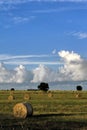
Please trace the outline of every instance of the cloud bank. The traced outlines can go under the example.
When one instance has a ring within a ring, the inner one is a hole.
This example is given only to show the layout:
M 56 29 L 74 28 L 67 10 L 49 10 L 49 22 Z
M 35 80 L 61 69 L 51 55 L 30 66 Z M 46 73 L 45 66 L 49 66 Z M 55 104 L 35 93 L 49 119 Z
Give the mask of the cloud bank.
M 50 68 L 43 64 L 39 64 L 38 67 L 37 67 L 32 70 L 26 69 L 24 65 L 20 65 L 15 68 L 11 70 L 5 67 L 5 66 L 7 66 L 2 63 L 0 63 L 0 83 L 30 83 L 28 82 L 32 83 L 47 82 L 51 82 L 51 83 L 62 81 L 60 82 L 65 81 L 82 81 L 87 80 L 87 60 L 82 58 L 80 55 L 72 51 L 71 52 L 63 50 L 58 52 L 58 56 L 60 57 L 60 63 L 63 63 L 59 65 L 58 66 L 56 70 Z
M 3 63 L 0 63 L 0 83 L 18 83 L 29 82 L 32 78 L 32 74 L 29 70 L 28 72 L 23 65 L 20 65 L 13 70 L 10 70 L 5 67 Z

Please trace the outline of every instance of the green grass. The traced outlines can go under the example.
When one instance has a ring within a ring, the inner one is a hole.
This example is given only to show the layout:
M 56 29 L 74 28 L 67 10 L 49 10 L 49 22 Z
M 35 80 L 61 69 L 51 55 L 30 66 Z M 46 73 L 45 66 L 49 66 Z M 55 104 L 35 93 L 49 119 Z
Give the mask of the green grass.
M 51 91 L 51 92 L 53 95 L 53 97 L 48 97 L 48 93 L 44 93 L 40 91 L 24 91 L 20 90 L 22 91 L 15 91 L 11 94 L 16 98 L 12 101 L 10 101 L 9 102 L 8 97 L 11 93 L 11 91 L 0 91 L 0 130 L 5 130 L 5 128 L 8 130 L 7 128 L 9 127 L 9 130 L 11 129 L 12 130 L 23 130 L 35 130 L 51 130 L 55 129 L 66 130 L 86 130 L 87 128 L 87 91 L 83 91 L 79 92 L 80 97 L 76 97 L 77 91 Z M 33 107 L 33 112 L 34 110 L 33 116 L 25 119 L 18 119 L 13 116 L 13 108 L 16 103 L 20 103 L 21 102 L 30 102 Z M 24 94 L 28 92 L 31 97 L 31 99 L 29 100 L 24 100 Z

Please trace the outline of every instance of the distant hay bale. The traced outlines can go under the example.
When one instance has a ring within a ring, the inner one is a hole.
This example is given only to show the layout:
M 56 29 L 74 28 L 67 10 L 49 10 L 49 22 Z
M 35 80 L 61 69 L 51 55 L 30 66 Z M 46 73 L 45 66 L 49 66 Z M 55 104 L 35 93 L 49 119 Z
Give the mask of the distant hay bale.
M 29 94 L 24 94 L 24 100 L 30 100 L 31 98 Z
M 13 111 L 14 117 L 21 118 L 25 118 L 33 115 L 33 108 L 31 104 L 29 103 L 18 103 L 13 107 Z
M 74 96 L 77 98 L 81 97 L 81 95 L 82 94 L 78 93 Z
M 12 95 L 10 95 L 9 97 L 8 95 L 8 100 L 11 101 L 12 101 L 16 98 Z
M 52 93 L 48 93 L 48 97 L 50 98 L 54 96 L 53 95 Z

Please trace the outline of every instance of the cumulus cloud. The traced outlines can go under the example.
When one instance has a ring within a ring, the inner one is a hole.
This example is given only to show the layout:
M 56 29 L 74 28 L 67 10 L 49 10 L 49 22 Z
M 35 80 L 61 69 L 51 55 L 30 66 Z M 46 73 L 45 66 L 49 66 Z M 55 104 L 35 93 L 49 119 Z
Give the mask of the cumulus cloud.
M 87 73 L 87 67 L 86 69 L 87 61 L 86 60 L 81 58 L 81 56 L 76 53 L 75 54 L 72 50 L 72 52 L 66 51 L 62 50 L 64 51 L 61 51 L 58 53 L 61 58 L 64 62 L 64 64 L 61 68 L 60 70 L 60 74 L 64 76 L 62 77 L 66 77 L 63 79 L 68 80 L 68 79 L 71 80 L 75 80 L 73 81 L 82 80 L 87 80 L 86 76 L 87 77 L 86 71 Z
M 58 55 L 66 62 L 77 61 L 81 61 L 81 59 L 80 55 L 77 55 L 79 54 L 72 52 L 74 51 L 71 52 L 63 50 L 59 52 L 58 51 Z
M 5 67 L 6 66 L 2 63 L 0 63 L 0 83 L 27 83 L 31 82 L 31 83 L 48 82 L 53 82 L 53 83 L 61 81 L 61 82 L 64 81 L 82 81 L 87 80 L 87 60 L 82 58 L 79 54 L 72 51 L 70 51 L 72 52 L 63 50 L 59 52 L 58 53 L 59 58 L 60 56 L 60 60 L 62 64 L 58 65 L 57 69 L 53 69 L 48 66 L 47 66 L 43 64 L 38 65 L 38 67 L 36 67 L 32 70 L 30 70 L 26 69 L 24 65 L 19 65 L 15 68 L 11 70 Z M 1 59 L 3 57 L 2 55 Z
M 18 83 L 29 82 L 32 78 L 32 72 L 29 71 L 25 69 L 26 68 L 22 65 L 19 65 L 19 66 L 12 70 L 7 69 L 3 63 L 0 63 L 0 83 Z
M 52 82 L 56 81 L 56 76 L 57 76 L 55 71 L 54 71 L 47 67 L 43 65 L 39 65 L 39 67 L 35 68 L 33 71 L 34 76 L 32 81 L 30 81 L 35 83 L 38 82 L 43 82 L 41 81 L 46 82 Z
M 59 52 L 58 53 L 58 54 L 63 63 L 63 65 L 62 65 L 55 71 L 51 69 L 49 69 L 49 68 L 42 65 L 41 65 L 35 69 L 33 71 L 34 76 L 32 82 L 39 82 L 44 81 L 51 82 L 66 81 L 74 81 L 87 80 L 87 62 L 84 58 L 83 60 L 80 55 L 76 53 L 63 50 Z

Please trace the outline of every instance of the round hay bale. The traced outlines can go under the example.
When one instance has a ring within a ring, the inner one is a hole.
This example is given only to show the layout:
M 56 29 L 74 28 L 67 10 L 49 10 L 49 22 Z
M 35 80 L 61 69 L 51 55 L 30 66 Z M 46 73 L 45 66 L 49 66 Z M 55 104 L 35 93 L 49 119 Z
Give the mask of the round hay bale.
M 53 97 L 52 93 L 48 93 L 48 97 L 50 98 Z
M 25 94 L 24 96 L 24 100 L 28 100 L 32 98 L 30 96 L 29 94 Z
M 76 98 L 78 98 L 82 96 L 80 95 L 82 94 L 78 93 L 76 94 Z
M 33 112 L 33 108 L 31 104 L 29 103 L 18 103 L 13 107 L 13 111 L 14 117 L 21 118 L 25 118 L 31 116 L 32 116 Z
M 15 99 L 16 98 L 12 95 L 10 95 L 9 97 L 8 95 L 8 100 L 11 101 Z

